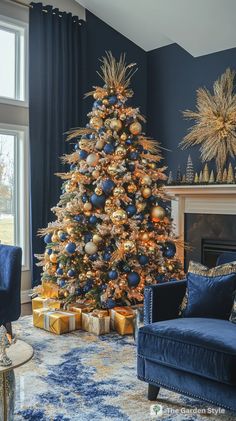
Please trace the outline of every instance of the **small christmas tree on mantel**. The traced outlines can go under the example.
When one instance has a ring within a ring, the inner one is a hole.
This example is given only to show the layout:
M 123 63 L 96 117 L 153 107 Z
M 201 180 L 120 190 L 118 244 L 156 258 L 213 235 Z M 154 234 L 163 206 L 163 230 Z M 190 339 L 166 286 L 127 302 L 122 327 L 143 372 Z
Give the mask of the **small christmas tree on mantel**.
M 127 66 L 123 55 L 117 62 L 110 52 L 102 60 L 100 75 L 105 85 L 98 87 L 86 95 L 94 98 L 92 111 L 88 114 L 89 122 L 86 128 L 78 128 L 69 133 L 68 140 L 74 142 L 74 151 L 63 157 L 63 161 L 70 164 L 70 171 L 58 175 L 64 180 L 59 204 L 52 209 L 56 216 L 56 220 L 40 231 L 46 244 L 45 254 L 37 255 L 43 268 L 42 280 L 59 285 L 61 298 L 69 302 L 78 299 L 90 299 L 96 308 L 111 308 L 117 305 L 130 305 L 143 301 L 143 294 L 145 285 L 181 278 L 183 274 L 180 261 L 175 256 L 177 239 L 174 235 L 166 195 L 162 187 L 166 179 L 165 168 L 161 163 L 160 149 L 157 142 L 144 136 L 142 124 L 145 120 L 138 109 L 125 104 L 133 94 L 129 86 L 131 77 L 135 71 L 133 63 Z

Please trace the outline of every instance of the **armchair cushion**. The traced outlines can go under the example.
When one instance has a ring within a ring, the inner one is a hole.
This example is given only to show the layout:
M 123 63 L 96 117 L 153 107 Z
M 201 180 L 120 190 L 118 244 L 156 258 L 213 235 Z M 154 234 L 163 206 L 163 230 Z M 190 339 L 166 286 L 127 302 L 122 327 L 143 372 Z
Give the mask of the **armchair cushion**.
M 138 351 L 138 355 L 144 358 L 162 365 L 171 367 L 230 385 L 236 385 L 236 325 L 227 321 L 218 319 L 192 318 L 180 318 L 149 324 L 139 329 Z
M 229 320 L 234 301 L 236 286 L 236 262 L 228 263 L 209 269 L 201 264 L 190 261 L 187 277 L 187 291 L 185 300 L 186 304 L 182 306 L 182 317 L 208 317 Z

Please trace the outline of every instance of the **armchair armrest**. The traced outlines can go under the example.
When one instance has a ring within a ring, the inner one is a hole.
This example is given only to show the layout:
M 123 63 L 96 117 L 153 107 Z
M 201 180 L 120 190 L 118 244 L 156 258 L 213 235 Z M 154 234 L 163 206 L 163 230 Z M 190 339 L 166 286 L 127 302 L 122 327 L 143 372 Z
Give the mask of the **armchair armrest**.
M 154 323 L 154 322 L 173 319 L 178 317 L 179 311 L 179 307 L 185 294 L 186 290 L 187 283 L 186 279 L 181 281 L 172 281 L 165 283 L 147 286 L 144 291 L 144 324 Z

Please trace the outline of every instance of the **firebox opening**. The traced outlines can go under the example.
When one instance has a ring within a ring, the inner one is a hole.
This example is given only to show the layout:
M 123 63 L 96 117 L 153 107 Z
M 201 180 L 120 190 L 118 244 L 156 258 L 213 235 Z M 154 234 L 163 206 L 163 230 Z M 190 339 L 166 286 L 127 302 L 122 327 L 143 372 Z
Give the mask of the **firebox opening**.
M 203 238 L 201 242 L 201 260 L 202 264 L 210 268 L 215 267 L 216 265 L 217 259 L 220 254 L 225 253 L 229 253 L 236 252 L 236 245 L 235 241 L 227 240 L 228 241 L 219 240 L 205 239 Z

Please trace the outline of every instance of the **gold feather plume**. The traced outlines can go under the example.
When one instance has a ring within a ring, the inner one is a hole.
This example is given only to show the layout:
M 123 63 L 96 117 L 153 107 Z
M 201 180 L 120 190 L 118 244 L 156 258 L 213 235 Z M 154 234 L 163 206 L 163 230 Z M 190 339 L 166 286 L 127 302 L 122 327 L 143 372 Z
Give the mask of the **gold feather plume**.
M 197 94 L 196 111 L 187 110 L 183 112 L 184 118 L 195 120 L 195 125 L 190 128 L 189 132 L 184 138 L 180 144 L 183 149 L 197 145 L 201 145 L 200 150 L 202 161 L 208 161 L 215 159 L 218 170 L 223 168 L 229 155 L 234 158 L 236 155 L 236 95 L 234 92 L 234 85 L 235 71 L 227 69 L 213 85 L 213 95 L 207 88 L 201 88 L 197 90 Z

